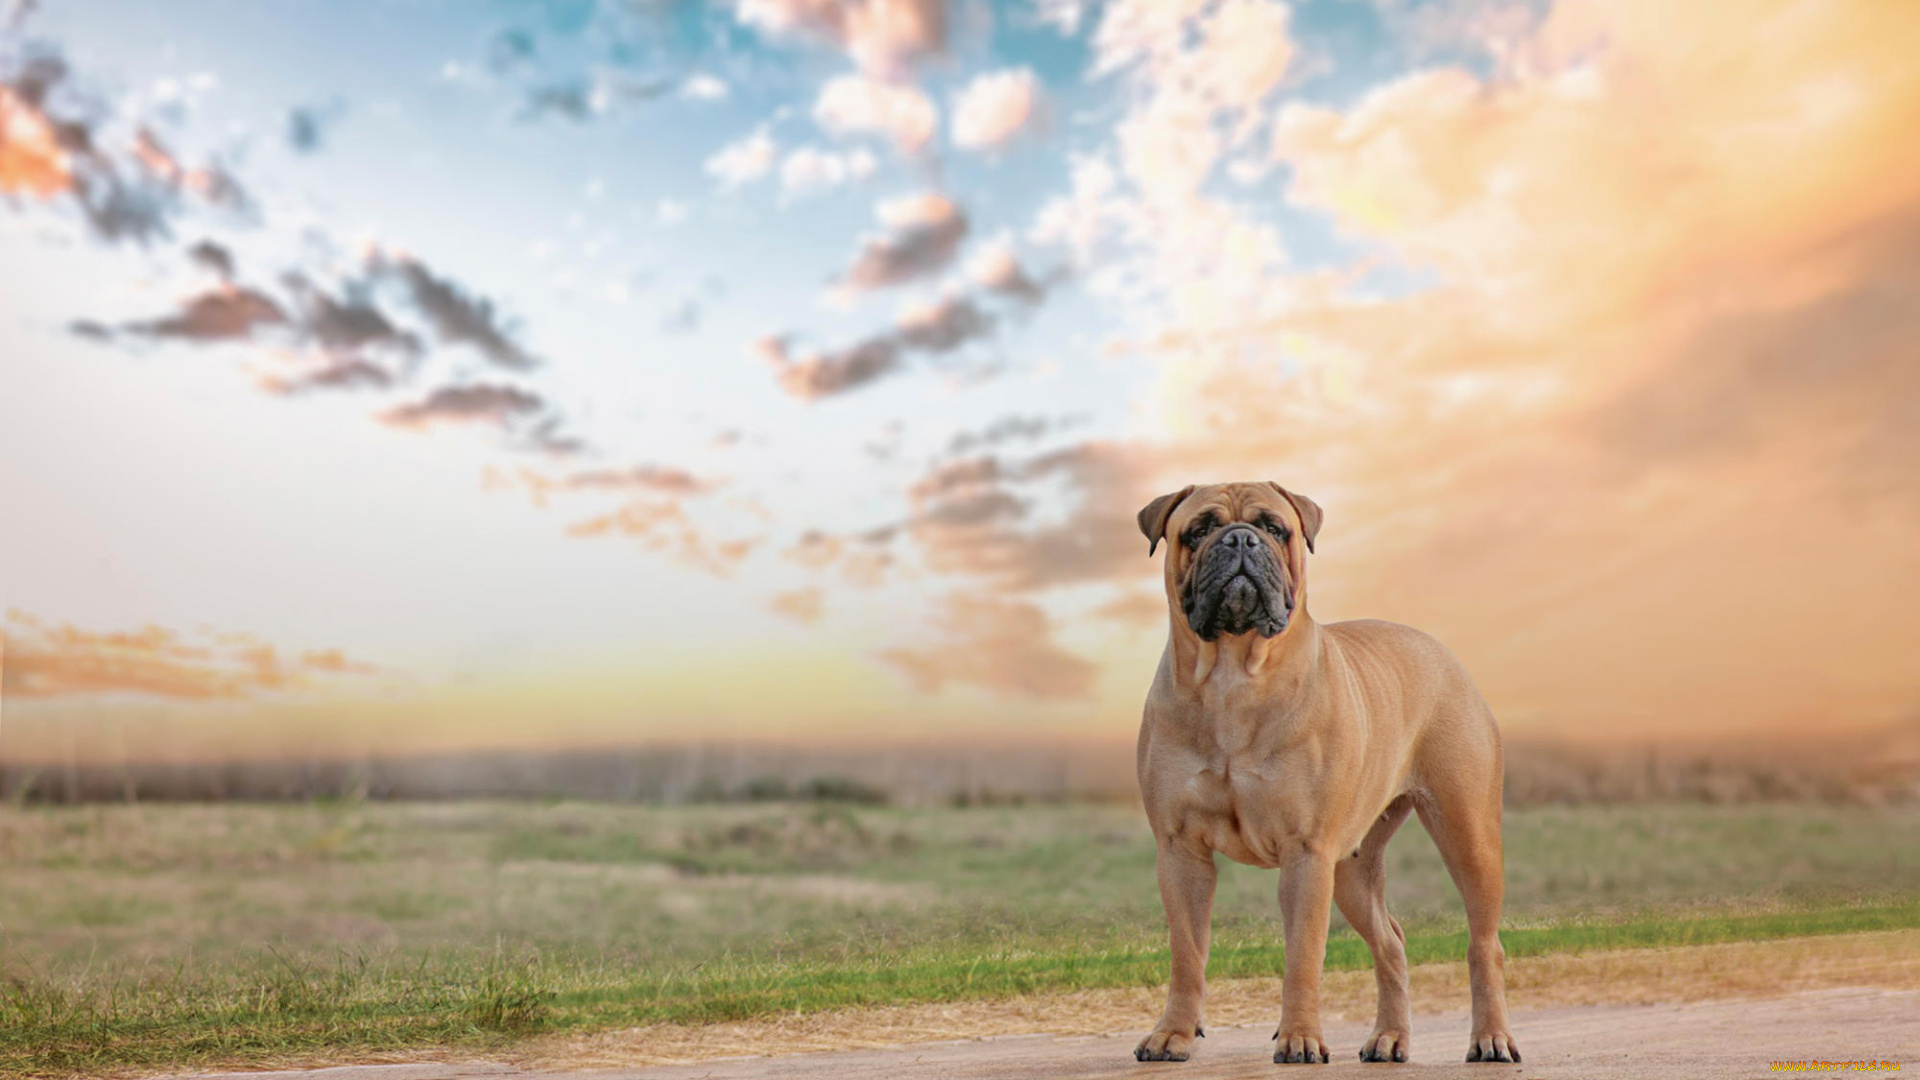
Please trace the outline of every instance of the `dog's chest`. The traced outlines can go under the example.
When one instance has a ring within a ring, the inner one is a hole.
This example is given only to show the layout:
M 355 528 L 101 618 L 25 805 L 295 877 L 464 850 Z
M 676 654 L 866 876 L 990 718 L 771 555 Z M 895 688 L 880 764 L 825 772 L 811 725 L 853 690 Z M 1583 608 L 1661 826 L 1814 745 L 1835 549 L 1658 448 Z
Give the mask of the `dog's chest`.
M 1273 867 L 1298 848 L 1314 827 L 1310 808 L 1296 804 L 1303 793 L 1297 784 L 1289 790 L 1286 762 L 1269 749 L 1247 746 L 1234 753 L 1219 747 L 1205 753 L 1181 786 L 1176 829 L 1193 840 L 1242 863 Z

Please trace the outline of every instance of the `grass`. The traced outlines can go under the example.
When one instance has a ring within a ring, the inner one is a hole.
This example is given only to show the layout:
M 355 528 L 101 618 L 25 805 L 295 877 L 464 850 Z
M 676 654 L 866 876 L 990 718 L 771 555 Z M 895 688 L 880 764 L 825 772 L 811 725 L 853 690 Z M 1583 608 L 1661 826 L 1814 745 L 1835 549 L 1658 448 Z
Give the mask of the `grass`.
M 0 1073 L 49 1075 L 204 1064 L 308 1060 L 442 1045 L 480 1050 L 544 1031 L 725 1020 L 862 1005 L 996 998 L 1045 991 L 1161 984 L 1167 971 L 1149 837 L 1133 808 L 1100 806 L 914 810 L 806 804 L 661 808 L 595 804 L 342 804 L 298 806 L 104 806 L 0 812 L 0 929 Z M 1510 811 L 1507 951 L 1517 956 L 1920 927 L 1920 812 L 1830 807 L 1635 806 Z M 1411 825 L 1390 849 L 1390 901 L 1408 927 L 1409 956 L 1417 963 L 1464 955 L 1458 902 L 1426 838 Z M 1211 972 L 1220 977 L 1274 973 L 1281 963 L 1272 872 L 1223 868 Z M 1328 945 L 1329 968 L 1367 967 L 1365 946 L 1342 928 Z

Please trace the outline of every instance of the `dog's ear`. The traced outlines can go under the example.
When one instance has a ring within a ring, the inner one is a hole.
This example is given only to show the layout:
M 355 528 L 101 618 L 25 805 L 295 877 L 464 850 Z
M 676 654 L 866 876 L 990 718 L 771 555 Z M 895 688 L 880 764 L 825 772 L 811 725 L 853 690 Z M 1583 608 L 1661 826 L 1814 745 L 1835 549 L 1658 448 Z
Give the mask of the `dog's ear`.
M 1189 485 L 1178 491 L 1156 497 L 1138 512 L 1137 519 L 1141 531 L 1150 541 L 1149 555 L 1154 554 L 1160 541 L 1164 539 L 1166 526 L 1175 508 L 1195 490 L 1195 485 Z
M 1293 506 L 1300 518 L 1303 539 L 1310 553 L 1314 551 L 1316 537 L 1323 519 L 1323 511 L 1319 505 L 1306 496 L 1291 492 L 1275 482 L 1269 481 L 1270 485 Z

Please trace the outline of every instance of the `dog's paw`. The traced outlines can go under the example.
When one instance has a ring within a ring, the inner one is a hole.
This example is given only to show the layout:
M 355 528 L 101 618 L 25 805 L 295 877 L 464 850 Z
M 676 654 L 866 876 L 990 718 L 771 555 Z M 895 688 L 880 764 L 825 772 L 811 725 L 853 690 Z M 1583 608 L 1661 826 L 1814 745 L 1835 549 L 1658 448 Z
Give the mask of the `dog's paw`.
M 1406 1063 L 1409 1056 L 1409 1037 L 1405 1030 L 1382 1030 L 1375 1033 L 1359 1050 L 1359 1059 L 1364 1062 L 1383 1062 Z
M 1522 1059 L 1519 1049 L 1509 1033 L 1502 1030 L 1490 1030 L 1475 1033 L 1465 1060 L 1470 1063 L 1478 1062 L 1497 1063 L 1519 1063 Z
M 1274 1063 L 1305 1063 L 1324 1064 L 1330 1062 L 1330 1055 L 1318 1032 L 1288 1032 L 1283 1029 L 1275 1032 L 1276 1047 L 1273 1058 Z
M 1159 1061 L 1183 1062 L 1189 1060 L 1200 1029 L 1188 1032 L 1161 1028 L 1154 1031 L 1144 1038 L 1134 1051 L 1135 1060 L 1140 1062 Z

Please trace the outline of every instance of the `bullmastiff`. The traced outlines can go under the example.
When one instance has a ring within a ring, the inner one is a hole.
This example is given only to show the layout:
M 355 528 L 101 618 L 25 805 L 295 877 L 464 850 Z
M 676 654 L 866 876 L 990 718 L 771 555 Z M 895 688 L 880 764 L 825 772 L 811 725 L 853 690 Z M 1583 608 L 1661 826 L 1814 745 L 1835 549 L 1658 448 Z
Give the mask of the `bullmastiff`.
M 1404 935 L 1384 903 L 1384 851 L 1410 813 L 1418 813 L 1462 896 L 1468 920 L 1473 1031 L 1466 1061 L 1519 1062 L 1520 1054 L 1508 1029 L 1498 925 L 1503 897 L 1501 830 L 1502 748 L 1496 721 L 1460 661 L 1434 638 L 1406 626 L 1371 619 L 1319 625 L 1308 615 L 1305 564 L 1322 524 L 1322 509 L 1311 500 L 1268 481 L 1188 487 L 1153 500 L 1137 514 L 1151 554 L 1163 540 L 1171 633 L 1145 706 L 1137 753 L 1138 779 L 1157 846 L 1157 875 L 1171 938 L 1171 980 L 1163 1016 L 1134 1052 L 1140 1061 L 1185 1061 L 1201 1034 L 1217 852 L 1243 864 L 1278 870 L 1286 957 L 1275 1063 L 1326 1063 L 1318 998 L 1332 903 L 1372 951 L 1378 990 L 1377 1024 L 1358 1052 L 1362 1061 L 1405 1062 L 1409 1055 L 1410 1013 Z

